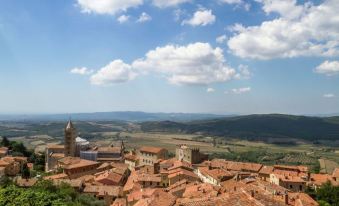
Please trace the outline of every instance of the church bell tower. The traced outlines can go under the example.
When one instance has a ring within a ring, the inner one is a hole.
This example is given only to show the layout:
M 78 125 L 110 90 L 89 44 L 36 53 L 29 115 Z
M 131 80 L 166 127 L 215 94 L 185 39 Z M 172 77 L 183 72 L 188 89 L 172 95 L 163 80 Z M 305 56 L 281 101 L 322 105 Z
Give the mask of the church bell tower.
M 76 149 L 76 130 L 71 120 L 67 123 L 67 125 L 65 129 L 64 145 L 65 149 L 64 152 L 66 158 L 68 156 L 75 157 Z

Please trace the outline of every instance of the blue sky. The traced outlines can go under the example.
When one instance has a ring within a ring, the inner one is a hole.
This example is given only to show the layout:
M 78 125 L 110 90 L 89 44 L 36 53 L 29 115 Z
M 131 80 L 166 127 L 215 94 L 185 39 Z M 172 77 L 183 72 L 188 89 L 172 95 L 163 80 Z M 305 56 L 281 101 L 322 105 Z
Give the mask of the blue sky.
M 280 1 L 264 0 L 110 0 L 32 0 L 28 1 L 10 0 L 0 0 L 0 113 L 58 113 L 116 111 L 233 113 L 243 114 L 254 113 L 326 114 L 339 112 L 339 8 L 336 0 L 308 1 L 284 0 Z

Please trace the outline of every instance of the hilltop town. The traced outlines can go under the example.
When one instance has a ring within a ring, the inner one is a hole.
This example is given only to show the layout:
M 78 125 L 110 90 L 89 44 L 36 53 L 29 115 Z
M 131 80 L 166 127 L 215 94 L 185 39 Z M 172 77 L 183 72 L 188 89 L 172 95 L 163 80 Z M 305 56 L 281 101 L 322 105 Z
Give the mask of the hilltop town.
M 250 205 L 299 206 L 315 206 L 319 204 L 305 192 L 310 188 L 316 190 L 329 182 L 334 186 L 339 186 L 339 168 L 334 169 L 333 174 L 315 174 L 310 172 L 309 168 L 305 166 L 275 165 L 264 165 L 256 163 L 227 161 L 227 159 L 211 159 L 198 148 L 185 145 L 178 145 L 174 157 L 170 157 L 167 149 L 141 145 L 137 149 L 127 150 L 123 141 L 116 141 L 105 147 L 92 145 L 89 141 L 78 136 L 77 130 L 70 120 L 64 130 L 64 144 L 51 144 L 46 147 L 45 154 L 45 176 L 38 175 L 34 176 L 25 174 L 35 166 L 25 157 L 13 156 L 7 147 L 0 148 L 0 176 L 11 177 L 16 185 L 21 188 L 31 188 L 40 181 L 49 181 L 55 185 L 67 184 L 79 193 L 91 195 L 99 200 L 103 201 L 105 205 L 118 206 L 193 206 Z

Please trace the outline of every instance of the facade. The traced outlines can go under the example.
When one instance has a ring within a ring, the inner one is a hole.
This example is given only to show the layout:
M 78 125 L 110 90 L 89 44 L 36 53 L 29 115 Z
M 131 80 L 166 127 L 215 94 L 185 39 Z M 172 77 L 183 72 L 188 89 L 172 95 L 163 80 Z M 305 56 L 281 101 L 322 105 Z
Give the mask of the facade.
M 125 164 L 127 164 L 129 169 L 132 170 L 134 170 L 137 165 L 138 167 L 139 161 L 136 155 L 129 154 L 125 156 Z
M 76 137 L 76 152 L 75 152 L 77 157 L 81 156 L 80 155 L 80 151 L 88 150 L 90 146 L 90 144 L 87 140 L 80 137 Z
M 142 147 L 138 150 L 138 154 L 137 155 L 139 159 L 139 164 L 142 165 L 152 165 L 160 160 L 163 160 L 168 158 L 168 153 L 167 149 L 155 147 Z
M 45 152 L 45 171 L 47 172 L 55 170 L 57 168 L 58 160 L 59 160 L 65 157 L 64 154 L 64 145 L 47 145 Z
M 291 191 L 298 192 L 300 192 L 305 191 L 306 187 L 306 180 L 305 182 L 302 178 L 295 176 L 285 176 L 277 174 L 272 173 L 271 175 L 270 173 L 270 183 L 283 187 Z
M 204 154 L 200 152 L 199 148 L 191 148 L 185 145 L 181 145 L 177 148 L 176 149 L 176 159 L 180 161 L 184 161 L 189 163 L 192 164 L 197 164 L 202 162 L 203 161 L 208 159 L 208 155 Z
M 75 127 L 73 125 L 72 121 L 69 121 L 66 127 L 64 133 L 65 131 L 64 144 L 65 148 L 64 153 L 65 157 L 72 156 L 70 157 L 75 157 L 76 155 L 76 138 L 77 136 Z

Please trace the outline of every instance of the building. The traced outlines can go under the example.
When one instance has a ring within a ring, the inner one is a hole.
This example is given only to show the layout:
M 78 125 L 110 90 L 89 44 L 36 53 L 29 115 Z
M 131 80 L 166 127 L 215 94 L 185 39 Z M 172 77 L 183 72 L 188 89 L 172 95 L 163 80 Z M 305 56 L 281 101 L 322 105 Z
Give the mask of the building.
M 86 175 L 88 175 L 95 174 L 100 164 L 100 163 L 88 160 L 81 159 L 78 157 L 65 157 L 59 160 L 58 161 L 58 168 L 62 168 L 65 174 L 67 174 L 69 178 L 73 179 L 76 178 Z
M 64 150 L 64 145 L 48 145 L 46 146 L 45 155 L 45 171 L 48 172 L 52 171 L 56 169 L 57 169 L 58 161 L 59 160 L 65 157 Z
M 289 176 L 278 174 L 273 173 L 271 174 L 270 175 L 270 183 L 283 187 L 291 191 L 298 192 L 300 192 L 305 191 L 306 187 L 306 181 L 301 178 L 302 177 L 296 176 Z
M 90 146 L 89 140 L 88 142 L 87 140 L 80 137 L 76 137 L 76 152 L 75 152 L 77 157 L 81 156 L 80 155 L 80 151 L 88 150 Z
M 0 158 L 4 157 L 8 155 L 8 148 L 6 147 L 0 147 Z
M 127 164 L 129 169 L 132 170 L 134 170 L 137 165 L 138 167 L 139 161 L 139 160 L 136 155 L 130 154 L 126 155 L 125 156 L 125 164 Z
M 168 158 L 168 153 L 167 149 L 155 147 L 141 147 L 138 151 L 137 157 L 138 155 L 140 165 L 152 165 L 160 160 L 163 160 Z
M 199 148 L 191 148 L 185 145 L 181 145 L 177 148 L 176 149 L 176 159 L 180 161 L 185 161 L 191 164 L 197 164 L 203 162 L 203 161 L 208 159 L 208 155 L 201 153 Z
M 11 176 L 15 176 L 20 173 L 23 166 L 23 165 L 27 163 L 27 157 L 17 157 L 7 156 L 0 159 L 0 171 L 5 175 Z
M 220 183 L 223 181 L 229 180 L 233 178 L 236 174 L 233 172 L 228 171 L 221 169 L 211 169 L 211 170 L 207 167 L 199 167 L 197 170 L 197 174 L 202 181 L 202 182 L 211 184 L 216 186 L 220 186 Z
M 65 132 L 64 141 L 64 153 L 65 157 L 72 156 L 70 157 L 75 157 L 76 155 L 76 138 L 77 136 L 75 126 L 74 128 L 73 124 L 71 120 L 67 123 L 67 125 L 64 131 Z

